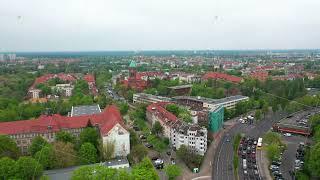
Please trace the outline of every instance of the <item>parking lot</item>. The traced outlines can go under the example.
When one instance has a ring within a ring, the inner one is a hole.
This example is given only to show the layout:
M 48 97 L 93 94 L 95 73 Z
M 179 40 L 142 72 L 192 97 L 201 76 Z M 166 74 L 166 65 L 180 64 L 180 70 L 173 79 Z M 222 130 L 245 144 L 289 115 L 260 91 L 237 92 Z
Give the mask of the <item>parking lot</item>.
M 307 137 L 299 136 L 294 136 L 294 135 L 290 137 L 284 136 L 283 135 L 282 141 L 287 145 L 287 149 L 284 152 L 282 156 L 282 164 L 280 167 L 280 171 L 282 172 L 284 179 L 292 179 L 292 172 L 293 172 L 296 167 L 296 170 L 299 166 L 299 163 L 296 163 L 296 157 L 298 148 L 300 143 L 306 143 L 308 142 L 306 138 Z
M 304 135 L 309 135 L 311 134 L 311 130 L 310 125 L 309 118 L 313 115 L 319 112 L 320 109 L 318 108 L 315 108 L 307 110 L 298 112 L 294 114 L 290 115 L 285 118 L 281 119 L 281 121 L 274 124 L 273 127 L 274 130 L 279 132 L 286 133 L 284 132 L 290 133 Z

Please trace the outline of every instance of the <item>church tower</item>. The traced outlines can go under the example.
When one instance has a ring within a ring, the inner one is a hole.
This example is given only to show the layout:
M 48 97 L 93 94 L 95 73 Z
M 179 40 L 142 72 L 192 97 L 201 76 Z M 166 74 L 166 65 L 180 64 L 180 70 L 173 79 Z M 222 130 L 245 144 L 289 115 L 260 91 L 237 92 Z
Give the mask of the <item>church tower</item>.
M 132 79 L 136 79 L 137 72 L 136 67 L 137 67 L 136 62 L 132 60 L 130 63 L 129 68 L 129 78 Z

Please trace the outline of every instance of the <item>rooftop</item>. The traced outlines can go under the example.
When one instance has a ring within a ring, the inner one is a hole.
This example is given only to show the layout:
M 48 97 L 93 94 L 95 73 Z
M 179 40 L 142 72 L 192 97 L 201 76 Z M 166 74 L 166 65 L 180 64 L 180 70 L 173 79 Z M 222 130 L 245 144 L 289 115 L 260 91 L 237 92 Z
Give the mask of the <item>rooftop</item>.
M 120 113 L 118 109 L 115 105 L 111 105 L 106 107 L 103 112 L 97 114 L 78 116 L 72 117 L 62 116 L 58 114 L 48 115 L 43 115 L 36 119 L 32 120 L 21 120 L 17 121 L 5 122 L 0 123 L 0 134 L 11 135 L 17 134 L 32 133 L 40 133 L 53 132 L 57 132 L 63 129 L 67 129 L 84 128 L 90 125 L 99 126 L 101 135 L 103 135 L 109 132 L 115 125 L 119 124 L 124 127 L 123 120 Z
M 133 59 L 130 63 L 129 67 L 132 68 L 138 67 L 137 66 L 137 65 L 135 61 Z
M 167 87 L 170 89 L 179 89 L 190 88 L 193 86 L 189 84 L 185 85 L 181 85 L 177 86 Z
M 119 158 L 115 159 L 109 160 L 103 163 L 104 165 L 110 167 L 114 166 L 121 165 L 129 164 L 128 160 L 125 158 Z
M 157 99 L 165 101 L 171 101 L 171 98 L 167 97 L 153 95 L 151 94 L 141 93 L 137 93 L 133 95 L 136 96 L 137 96 L 149 98 L 152 99 L 150 98 L 154 99 Z
M 228 74 L 216 72 L 209 72 L 204 75 L 203 76 L 202 78 L 206 80 L 209 79 L 220 79 L 231 82 L 235 83 L 239 83 L 243 80 L 242 79 L 241 77 L 233 76 Z
M 224 98 L 218 99 L 214 99 L 208 98 L 197 96 L 198 97 L 192 96 L 176 96 L 172 98 L 177 100 L 180 99 L 187 99 L 196 101 L 201 102 L 203 102 L 211 104 L 217 104 L 226 103 L 230 101 L 245 99 L 249 98 L 246 96 L 238 95 L 234 95 L 236 96 L 231 96 Z
M 101 109 L 100 109 L 99 105 L 86 105 L 82 106 L 78 106 L 72 107 L 71 113 L 71 117 L 77 116 L 88 115 L 97 114 L 101 113 Z

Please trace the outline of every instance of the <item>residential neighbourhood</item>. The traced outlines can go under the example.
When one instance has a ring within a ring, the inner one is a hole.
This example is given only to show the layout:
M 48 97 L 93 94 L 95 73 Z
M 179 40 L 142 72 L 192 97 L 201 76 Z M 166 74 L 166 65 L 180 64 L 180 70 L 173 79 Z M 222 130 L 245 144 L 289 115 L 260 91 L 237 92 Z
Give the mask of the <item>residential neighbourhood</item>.
M 32 85 L 26 86 L 22 115 L 25 119 L 4 114 L 0 116 L 4 118 L 0 124 L 0 134 L 9 138 L 17 145 L 19 156 L 42 158 L 39 154 L 42 151 L 52 151 L 50 158 L 59 159 L 59 148 L 73 147 L 68 154 L 76 153 L 75 158 L 65 158 L 65 165 L 57 163 L 42 164 L 45 176 L 52 179 L 71 179 L 80 169 L 100 167 L 114 168 L 118 166 L 129 172 L 142 162 L 144 157 L 151 163 L 160 179 L 166 179 L 166 166 L 177 166 L 181 172 L 177 179 L 215 179 L 219 177 L 226 179 L 236 175 L 241 179 L 287 179 L 294 176 L 293 172 L 300 173 L 304 158 L 300 149 L 298 159 L 285 159 L 293 166 L 280 166 L 282 158 L 295 157 L 286 147 L 296 143 L 295 148 L 302 146 L 310 146 L 311 138 L 314 133 L 312 122 L 317 120 L 319 111 L 316 107 L 318 103 L 317 86 L 318 75 L 292 63 L 285 64 L 280 62 L 262 66 L 260 62 L 255 68 L 252 63 L 244 68 L 246 62 L 234 63 L 229 60 L 225 62 L 219 59 L 218 63 L 227 64 L 220 66 L 228 70 L 191 72 L 175 71 L 176 63 L 172 71 L 140 71 L 139 69 L 145 66 L 149 68 L 145 60 L 137 59 L 128 61 L 120 66 L 118 71 L 87 73 L 76 72 L 70 73 L 45 73 L 28 82 Z M 295 100 L 284 101 L 279 95 L 281 87 L 294 87 L 296 92 L 284 92 L 287 97 Z M 243 75 L 230 75 L 226 73 L 234 68 L 241 69 Z M 45 148 L 39 147 L 39 153 L 31 151 L 40 141 L 46 144 Z M 295 77 L 286 79 L 284 75 L 273 75 L 276 70 L 300 75 L 287 74 L 286 77 Z M 271 158 L 269 146 L 281 147 Z M 280 143 L 268 145 L 267 142 L 270 137 Z M 29 111 L 36 113 L 33 117 L 27 114 L 27 107 L 33 107 Z M 83 161 L 82 157 L 94 159 L 90 161 Z M 239 165 L 231 163 L 238 158 Z M 45 64 L 39 71 L 47 70 Z M 25 63 L 34 63 L 25 59 Z M 302 87 L 301 82 L 309 88 Z M 87 152 L 81 155 L 85 148 Z M 228 172 L 222 175 L 220 171 Z M 93 153 L 89 156 L 90 148 Z M 192 57 L 189 62 L 194 62 Z M 237 145 L 237 149 L 232 148 Z
M 0 134 L 0 180 L 320 180 L 320 10 L 320 1 L 314 0 L 223 1 L 219 0 L 187 1 L 152 0 L 128 1 L 78 0 L 74 1 L 2 0 L 0 4 Z

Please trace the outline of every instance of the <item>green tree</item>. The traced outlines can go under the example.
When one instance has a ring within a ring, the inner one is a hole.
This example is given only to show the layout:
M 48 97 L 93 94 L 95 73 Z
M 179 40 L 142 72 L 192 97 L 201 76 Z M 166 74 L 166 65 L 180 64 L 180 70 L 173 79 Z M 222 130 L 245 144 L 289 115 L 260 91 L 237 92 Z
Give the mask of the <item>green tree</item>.
M 176 177 L 180 176 L 181 172 L 181 168 L 179 166 L 175 165 L 167 165 L 166 167 L 165 165 L 165 170 L 167 177 L 168 175 L 169 180 L 173 180 L 177 178 Z
M 114 157 L 115 149 L 115 142 L 113 141 L 108 141 L 104 143 L 102 149 L 103 147 L 103 155 L 104 159 L 108 160 L 113 158 Z
M 74 149 L 74 145 L 70 143 L 66 143 L 58 141 L 54 143 L 53 144 L 53 148 L 56 161 L 55 166 L 57 168 L 63 168 L 75 165 L 76 164 L 77 156 L 76 152 Z
M 0 179 L 7 180 L 5 179 L 9 179 L 15 176 L 16 172 L 15 170 L 16 166 L 16 162 L 12 159 L 8 157 L 4 157 L 0 159 Z
M 163 132 L 163 128 L 160 123 L 161 122 L 156 121 L 153 126 L 152 128 L 152 132 L 157 135 L 164 133 Z
M 118 171 L 117 175 L 115 179 L 120 180 L 131 180 L 132 179 L 131 174 L 127 171 L 123 169 L 122 169 L 118 170 Z
M 44 169 L 51 169 L 55 167 L 55 163 L 56 161 L 54 151 L 52 146 L 50 145 L 46 145 L 39 151 L 35 154 L 34 158 L 41 164 Z
M 267 150 L 267 155 L 268 159 L 272 161 L 277 160 L 280 156 L 280 150 L 278 144 L 269 144 L 267 147 L 266 152 Z
M 186 112 L 182 112 L 178 115 L 178 119 L 179 118 L 185 122 L 188 123 L 192 123 L 192 119 L 191 115 L 188 111 Z
M 21 157 L 17 160 L 16 165 L 16 177 L 20 179 L 36 179 L 41 176 L 43 172 L 43 168 L 41 164 L 39 163 L 34 159 L 30 157 Z
M 260 120 L 261 118 L 261 113 L 262 115 L 261 110 L 260 111 L 259 109 L 255 111 L 255 116 L 256 120 Z
M 182 159 L 185 157 L 186 157 L 186 156 L 188 152 L 188 150 L 186 146 L 185 145 L 181 145 L 179 149 L 177 151 L 177 156 Z
M 142 179 L 155 180 L 159 180 L 159 177 L 152 163 L 149 158 L 144 158 L 141 162 L 134 166 L 132 170 L 132 175 L 134 179 Z
M 179 115 L 180 111 L 180 110 L 179 106 L 178 106 L 174 104 L 169 104 L 166 106 L 166 110 L 172 113 L 177 116 Z
M 79 168 L 74 171 L 73 172 L 71 179 L 74 180 L 95 180 L 106 179 L 106 180 L 113 179 L 111 180 L 116 179 L 117 175 L 117 171 L 116 169 L 108 168 L 104 166 L 96 165 L 92 166 L 83 166 Z
M 81 163 L 84 164 L 88 164 L 95 163 L 97 160 L 97 151 L 95 147 L 90 143 L 85 143 L 83 144 L 82 144 L 80 149 L 79 152 L 79 158 Z
M 45 139 L 40 136 L 38 136 L 34 138 L 33 137 L 32 142 L 29 148 L 29 153 L 33 156 L 45 146 L 49 144 L 48 143 Z
M 126 103 L 121 102 L 123 103 L 118 103 L 118 105 L 121 115 L 123 115 L 127 114 L 127 113 L 129 109 L 129 105 Z
M 16 142 L 11 139 L 7 136 L 3 135 L 0 135 L 0 158 L 5 157 L 10 157 L 14 159 L 18 158 L 20 154 L 19 148 L 17 146 Z
M 138 145 L 133 146 L 131 153 L 134 158 L 138 158 L 136 159 L 140 162 L 143 158 L 147 156 L 148 152 L 147 148 L 143 145 L 142 144 L 138 144 Z
M 51 88 L 48 86 L 44 84 L 39 84 L 35 87 L 39 89 L 40 89 L 42 94 L 47 95 L 51 94 Z
M 267 114 L 269 110 L 269 104 L 268 103 L 264 103 L 262 107 L 262 111 L 265 118 L 266 113 Z
M 84 144 L 84 143 L 88 142 L 92 144 L 97 148 L 99 143 L 99 135 L 96 129 L 91 127 L 88 127 L 84 129 L 80 134 L 80 144 Z
M 320 160 L 319 162 L 320 156 L 320 142 L 317 143 L 313 146 L 311 147 L 309 157 L 307 166 L 308 166 L 310 171 L 314 176 L 319 177 L 320 175 Z
M 55 136 L 56 141 L 61 141 L 67 143 L 67 142 L 74 143 L 75 143 L 75 139 L 76 140 L 74 136 L 70 133 L 65 131 L 61 131 L 57 133 L 56 134 L 56 138 Z

